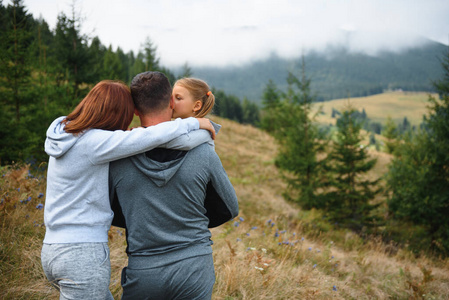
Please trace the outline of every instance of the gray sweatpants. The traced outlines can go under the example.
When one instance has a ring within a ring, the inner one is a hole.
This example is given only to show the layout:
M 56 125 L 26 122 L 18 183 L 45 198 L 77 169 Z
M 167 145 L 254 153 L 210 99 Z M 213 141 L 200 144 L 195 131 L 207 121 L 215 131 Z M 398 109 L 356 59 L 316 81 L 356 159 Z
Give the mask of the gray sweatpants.
M 113 299 L 112 295 L 109 290 L 110 277 L 111 273 L 110 266 L 109 249 L 107 243 L 75 243 L 73 244 L 44 244 L 41 253 L 41 260 L 44 271 L 47 278 L 60 292 L 60 299 L 102 299 Z
M 208 254 L 189 258 L 159 267 L 151 268 L 151 259 L 145 261 L 145 257 L 139 257 L 134 260 L 130 256 L 128 266 L 122 270 L 122 283 L 123 291 L 122 300 L 150 299 L 155 300 L 210 300 L 212 296 L 212 292 L 215 281 L 215 275 L 212 254 Z

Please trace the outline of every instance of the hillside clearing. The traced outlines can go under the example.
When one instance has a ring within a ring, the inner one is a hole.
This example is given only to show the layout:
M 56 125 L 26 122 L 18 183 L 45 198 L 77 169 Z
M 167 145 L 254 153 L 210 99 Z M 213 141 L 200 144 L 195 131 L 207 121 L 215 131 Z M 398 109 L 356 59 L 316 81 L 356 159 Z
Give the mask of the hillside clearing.
M 216 149 L 239 197 L 240 214 L 236 219 L 212 231 L 216 278 L 213 299 L 359 299 L 446 299 L 449 292 L 449 262 L 422 256 L 418 258 L 392 244 L 386 245 L 375 239 L 363 240 L 351 232 L 319 224 L 321 218 L 318 211 L 301 211 L 297 205 L 283 201 L 282 193 L 286 187 L 274 165 L 277 145 L 270 136 L 255 128 L 238 124 L 229 120 L 213 117 L 214 121 L 223 125 L 216 141 Z M 43 203 L 45 197 L 36 196 L 45 188 L 45 178 L 35 178 L 27 175 L 27 169 L 14 170 L 3 167 L 1 181 L 2 191 L 0 245 L 0 299 L 58 299 L 58 294 L 45 279 L 40 264 L 40 249 L 45 229 L 43 225 L 43 211 L 38 208 L 38 203 Z M 124 230 L 112 227 L 110 231 L 110 241 L 112 272 L 111 289 L 116 299 L 121 299 L 120 272 L 126 263 Z M 390 157 L 380 153 L 379 164 L 370 176 L 383 173 Z M 25 203 L 20 202 L 28 197 L 32 200 Z M 372 156 L 378 155 L 376 151 L 369 151 Z
M 364 97 L 344 99 L 338 99 L 330 101 L 317 103 L 315 107 L 322 107 L 323 114 L 319 115 L 317 121 L 321 123 L 335 125 L 336 118 L 332 118 L 332 108 L 339 111 L 343 110 L 348 101 L 353 107 L 359 111 L 365 110 L 368 118 L 372 121 L 384 124 L 389 115 L 396 123 L 402 123 L 405 116 L 411 124 L 417 126 L 422 122 L 423 115 L 427 113 L 428 99 L 430 93 L 420 92 L 411 92 L 395 91 Z M 437 97 L 437 94 L 432 94 L 432 96 Z

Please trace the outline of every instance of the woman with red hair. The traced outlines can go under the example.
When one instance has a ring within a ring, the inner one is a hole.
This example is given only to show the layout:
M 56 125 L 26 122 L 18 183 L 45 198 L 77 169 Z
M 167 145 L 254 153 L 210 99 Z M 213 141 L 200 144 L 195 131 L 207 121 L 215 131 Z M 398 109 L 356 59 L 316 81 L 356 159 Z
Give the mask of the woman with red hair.
M 56 119 L 49 127 L 45 144 L 45 150 L 50 157 L 48 165 L 46 198 L 44 216 L 46 231 L 41 256 L 43 268 L 48 279 L 60 292 L 60 299 L 114 299 L 109 291 L 110 273 L 110 264 L 108 242 L 108 233 L 113 217 L 113 213 L 110 207 L 108 188 L 108 180 L 109 162 L 150 150 L 181 135 L 200 128 L 215 132 L 209 120 L 191 118 L 167 122 L 145 128 L 137 128 L 131 131 L 126 131 L 133 118 L 134 106 L 129 87 L 120 82 L 104 80 L 98 83 L 68 116 Z

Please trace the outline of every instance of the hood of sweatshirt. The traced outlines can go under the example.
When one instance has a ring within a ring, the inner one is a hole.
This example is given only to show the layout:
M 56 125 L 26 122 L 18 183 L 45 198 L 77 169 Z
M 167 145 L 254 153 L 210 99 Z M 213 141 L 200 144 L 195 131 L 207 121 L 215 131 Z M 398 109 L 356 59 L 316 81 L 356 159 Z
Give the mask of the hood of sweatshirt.
M 187 151 L 186 151 L 157 148 L 147 152 L 129 158 L 138 170 L 144 174 L 159 187 L 165 186 L 176 173 L 183 164 Z
M 79 138 L 70 133 L 66 133 L 64 130 L 64 124 L 60 123 L 65 119 L 65 116 L 55 119 L 49 127 L 46 134 L 47 136 L 44 146 L 45 148 L 45 152 L 50 156 L 57 158 L 62 156 L 75 144 L 78 139 Z
M 187 151 L 177 150 L 162 148 L 156 148 L 147 152 L 133 156 L 129 158 L 138 170 L 144 174 L 159 187 L 162 187 L 166 185 L 176 173 L 183 164 Z M 211 121 L 211 122 L 217 134 L 222 126 Z

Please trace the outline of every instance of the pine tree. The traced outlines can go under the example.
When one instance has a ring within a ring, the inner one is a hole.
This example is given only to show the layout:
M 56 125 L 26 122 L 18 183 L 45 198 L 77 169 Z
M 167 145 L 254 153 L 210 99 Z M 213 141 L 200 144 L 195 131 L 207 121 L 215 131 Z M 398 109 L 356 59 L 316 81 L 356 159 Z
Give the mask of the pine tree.
M 257 105 L 253 102 L 249 101 L 246 97 L 243 99 L 242 108 L 243 114 L 242 123 L 255 125 L 259 123 L 259 109 Z
M 70 86 L 67 90 L 67 96 L 74 99 L 73 105 L 79 101 L 78 97 L 82 97 L 88 91 L 80 91 L 81 84 L 86 83 L 91 83 L 89 76 L 88 76 L 92 62 L 89 57 L 88 38 L 86 35 L 81 34 L 81 20 L 75 11 L 75 7 L 73 4 L 72 9 L 72 16 L 68 17 L 63 13 L 59 14 L 55 32 L 55 51 L 56 57 L 59 63 L 60 71 L 62 78 L 62 82 L 68 82 Z
M 104 71 L 104 61 L 105 55 L 107 51 L 106 47 L 103 45 L 98 37 L 94 37 L 91 42 L 91 43 L 89 47 L 89 57 L 91 57 L 93 64 L 90 70 L 90 77 L 92 82 L 98 82 L 103 79 L 107 79 L 105 78 L 103 77 L 105 72 Z
M 183 78 L 185 78 L 192 77 L 193 73 L 191 68 L 190 67 L 187 62 L 182 66 L 182 69 L 181 74 L 178 78 L 178 79 Z
M 388 187 L 392 193 L 388 203 L 390 212 L 397 218 L 407 220 L 425 227 L 432 240 L 430 247 L 445 255 L 449 253 L 449 199 L 449 88 L 449 69 L 446 64 L 449 59 L 449 50 L 443 65 L 445 73 L 443 78 L 435 83 L 435 87 L 440 95 L 440 99 L 429 96 L 430 107 L 428 116 L 424 118 L 425 129 L 408 138 L 399 146 L 394 159 L 390 165 L 387 180 Z
M 130 73 L 133 74 L 131 77 L 134 78 L 134 76 L 138 74 L 146 71 L 146 69 L 144 59 L 144 54 L 140 51 L 139 51 L 136 56 L 133 62 Z
M 437 80 L 433 83 L 438 93 L 440 98 L 443 99 L 448 96 L 449 96 L 449 49 L 448 49 L 446 54 L 444 55 L 441 63 L 443 70 L 443 78 L 439 80 Z
M 224 91 L 220 90 L 213 90 L 213 94 L 215 95 L 215 99 L 216 103 L 215 103 L 213 111 L 215 115 L 225 118 L 233 120 L 241 123 L 243 119 L 243 111 L 241 103 L 239 98 L 233 95 L 227 95 Z
M 121 65 L 119 75 L 119 80 L 126 82 L 129 77 L 129 62 L 128 57 L 119 46 L 118 48 L 117 46 L 116 55 Z
M 102 78 L 106 79 L 115 80 L 123 80 L 123 75 L 124 77 L 123 70 L 123 65 L 119 58 L 118 53 L 114 52 L 111 46 L 110 45 L 104 55 L 103 62 Z
M 12 5 L 8 6 L 5 12 L 5 16 L 8 21 L 6 24 L 6 31 L 1 36 L 2 40 L 0 48 L 0 75 L 1 85 L 5 87 L 7 91 L 2 91 L 2 93 L 8 93 L 7 102 L 3 109 L 13 108 L 14 114 L 14 119 L 20 124 L 21 112 L 21 107 L 26 100 L 23 90 L 27 89 L 31 74 L 30 61 L 31 63 L 31 48 L 33 41 L 31 29 L 32 17 L 28 13 L 21 0 L 14 0 Z
M 283 195 L 288 199 L 296 202 L 306 209 L 314 207 L 320 208 L 322 205 L 317 191 L 321 186 L 322 173 L 324 160 L 318 159 L 318 155 L 323 154 L 325 149 L 324 137 L 314 122 L 317 113 L 311 110 L 315 97 L 312 96 L 310 90 L 310 79 L 306 77 L 305 70 L 305 63 L 303 59 L 301 71 L 301 77 L 299 80 L 293 73 L 289 73 L 287 80 L 289 87 L 287 92 L 279 102 L 276 97 L 269 98 L 272 102 L 266 102 L 265 107 L 270 107 L 270 109 L 265 111 L 265 121 L 270 116 L 273 120 L 272 134 L 280 145 L 279 152 L 276 159 L 276 165 L 283 171 L 284 177 L 288 184 L 289 190 Z M 269 92 L 273 89 L 266 89 Z
M 323 198 L 325 201 L 325 210 L 328 212 L 330 219 L 359 232 L 365 226 L 371 226 L 376 224 L 380 220 L 372 212 L 378 206 L 371 203 L 376 194 L 381 191 L 377 186 L 379 180 L 370 180 L 362 176 L 373 168 L 376 163 L 376 159 L 369 159 L 367 150 L 361 143 L 363 137 L 361 134 L 362 123 L 354 118 L 354 109 L 348 106 L 337 122 L 337 130 L 336 138 L 332 145 L 332 149 L 329 155 L 329 160 L 327 165 L 327 169 L 331 174 L 328 182 L 327 191 Z
M 265 87 L 262 98 L 263 109 L 261 115 L 261 121 L 260 125 L 262 129 L 263 129 L 269 133 L 273 133 L 276 127 L 277 127 L 276 122 L 277 118 L 276 115 L 276 111 L 280 105 L 280 93 L 277 88 L 276 84 L 270 79 Z
M 382 135 L 385 139 L 385 151 L 388 153 L 394 153 L 395 150 L 398 144 L 398 130 L 396 125 L 392 119 L 388 114 L 386 122 L 385 127 L 382 131 Z
M 29 131 L 25 123 L 24 117 L 27 106 L 31 103 L 32 98 L 30 93 L 30 89 L 32 57 L 33 52 L 32 48 L 34 39 L 32 34 L 33 20 L 24 6 L 22 0 L 14 0 L 6 9 L 2 9 L 1 16 L 3 29 L 0 33 L 0 102 L 1 106 L 0 115 L 0 120 L 2 125 L 0 129 L 0 164 L 9 163 L 13 161 L 22 160 L 28 156 L 27 150 L 29 146 Z
M 410 129 L 411 131 L 411 125 L 407 118 L 408 117 L 404 117 L 401 127 L 401 132 L 403 133 L 407 133 Z
M 127 58 L 128 64 L 127 66 L 128 78 L 124 81 L 130 83 L 134 77 L 137 73 L 135 75 L 133 67 L 136 59 L 133 51 L 129 51 L 126 55 L 127 55 Z
M 154 44 L 149 37 L 147 37 L 145 42 L 142 47 L 143 49 L 143 61 L 145 65 L 145 71 L 159 71 L 160 69 L 159 63 L 159 59 L 157 56 L 157 48 Z

